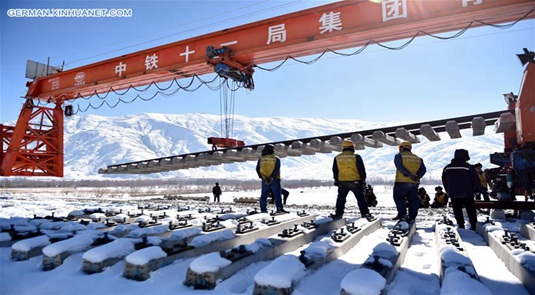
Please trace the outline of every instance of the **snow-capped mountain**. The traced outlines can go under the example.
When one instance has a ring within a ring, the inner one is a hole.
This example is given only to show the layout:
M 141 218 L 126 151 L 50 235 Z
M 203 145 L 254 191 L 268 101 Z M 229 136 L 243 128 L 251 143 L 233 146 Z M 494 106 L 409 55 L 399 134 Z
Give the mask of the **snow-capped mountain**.
M 94 115 L 72 117 L 66 120 L 65 135 L 65 178 L 111 177 L 98 175 L 98 169 L 108 165 L 208 150 L 207 138 L 213 136 L 220 137 L 221 121 L 219 115 L 196 114 L 145 114 L 116 117 L 105 117 Z M 386 126 L 403 125 L 399 122 L 389 123 L 376 123 L 357 120 L 344 120 L 309 118 L 252 118 L 235 115 L 234 120 L 234 138 L 243 140 L 248 144 L 253 144 L 365 130 Z M 481 162 L 485 168 L 489 166 L 489 153 L 502 151 L 502 135 L 493 133 L 492 128 L 488 127 L 484 136 L 472 137 L 471 130 L 464 131 L 462 139 L 451 140 L 446 133 L 440 134 L 443 140 L 431 143 L 421 136 L 422 143 L 414 145 L 413 152 L 423 158 L 428 170 L 427 177 L 438 179 L 442 169 L 451 159 L 455 149 L 464 148 L 469 150 L 472 163 Z M 332 179 L 332 159 L 336 153 L 297 157 L 282 158 L 282 177 L 288 179 Z M 223 165 L 142 176 L 143 177 L 235 178 L 252 179 L 256 177 L 254 170 L 256 161 L 249 161 L 244 163 Z M 378 149 L 368 148 L 357 152 L 363 157 L 369 177 L 377 178 L 392 179 L 394 174 L 393 158 L 398 148 L 386 146 Z M 113 177 L 141 177 L 123 175 Z

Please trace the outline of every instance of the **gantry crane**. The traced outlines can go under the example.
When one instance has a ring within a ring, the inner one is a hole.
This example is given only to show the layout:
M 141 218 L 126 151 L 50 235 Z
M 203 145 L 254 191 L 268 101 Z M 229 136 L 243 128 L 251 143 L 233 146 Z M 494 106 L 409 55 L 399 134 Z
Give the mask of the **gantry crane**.
M 440 1 L 394 0 L 371 1 L 354 0 L 333 3 L 264 20 L 140 51 L 95 63 L 39 77 L 27 83 L 28 88 L 22 110 L 15 126 L 0 126 L 3 147 L 0 154 L 0 176 L 63 176 L 63 124 L 65 103 L 78 99 L 141 86 L 216 72 L 221 76 L 240 82 L 243 88 L 253 88 L 252 79 L 255 65 L 282 60 L 289 56 L 297 57 L 361 46 L 371 42 L 384 42 L 413 37 L 418 31 L 430 34 L 459 30 L 469 26 L 473 27 L 514 21 L 525 18 L 533 18 L 534 0 L 474 0 Z M 53 103 L 56 107 L 45 107 L 37 102 Z M 65 113 L 70 114 L 73 110 L 65 107 Z

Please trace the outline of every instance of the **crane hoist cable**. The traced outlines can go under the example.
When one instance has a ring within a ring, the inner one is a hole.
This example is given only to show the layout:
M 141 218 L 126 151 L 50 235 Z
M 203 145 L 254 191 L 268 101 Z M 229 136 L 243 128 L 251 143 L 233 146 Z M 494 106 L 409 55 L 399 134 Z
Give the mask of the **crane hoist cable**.
M 229 138 L 233 137 L 234 116 L 235 104 L 235 95 L 236 91 L 239 87 L 236 81 L 230 80 L 231 85 L 229 85 L 229 80 L 226 78 L 220 77 L 222 86 L 220 89 L 220 111 L 221 129 L 220 134 L 222 137 Z
M 208 137 L 208 144 L 212 144 L 212 150 L 217 150 L 218 147 L 223 148 L 229 148 L 245 146 L 244 142 L 240 140 L 232 139 L 233 135 L 235 102 L 235 93 L 241 86 L 239 81 L 220 76 L 221 81 L 220 94 L 220 137 Z

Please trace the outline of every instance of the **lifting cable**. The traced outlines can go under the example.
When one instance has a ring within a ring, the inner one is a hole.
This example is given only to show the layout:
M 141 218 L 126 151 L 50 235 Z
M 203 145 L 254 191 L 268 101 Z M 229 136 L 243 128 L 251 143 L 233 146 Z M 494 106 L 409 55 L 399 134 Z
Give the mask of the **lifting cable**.
M 221 82 L 220 84 L 224 86 L 220 88 L 220 124 L 221 128 L 220 132 L 221 136 L 227 138 L 231 138 L 234 136 L 233 131 L 234 124 L 235 102 L 235 95 L 236 91 L 240 88 L 237 81 L 230 81 L 231 85 L 229 85 L 229 80 L 226 78 L 220 77 Z
M 174 95 L 180 90 L 191 92 L 196 90 L 205 85 L 211 90 L 218 90 L 225 86 L 232 92 L 241 87 L 239 83 L 230 87 L 226 82 L 220 81 L 218 85 L 213 85 L 219 75 L 215 75 L 211 80 L 203 80 L 197 75 L 193 75 L 189 82 L 184 87 L 178 83 L 178 79 L 174 78 L 167 87 L 161 87 L 154 81 L 149 84 L 142 89 L 139 89 L 133 85 L 130 85 L 121 92 L 118 91 L 112 87 L 102 94 L 95 92 L 87 96 L 79 95 L 68 100 L 83 99 L 88 101 L 88 105 L 84 110 L 78 105 L 76 110 L 72 113 L 85 112 L 91 108 L 95 110 L 101 108 L 105 103 L 109 108 L 114 108 L 120 103 L 131 103 L 138 99 L 146 101 L 151 100 L 159 94 L 168 97 Z M 405 48 L 413 42 L 419 35 L 423 35 L 442 40 L 447 40 L 457 38 L 464 34 L 470 28 L 476 24 L 479 24 L 501 29 L 508 29 L 525 19 L 535 11 L 535 7 L 513 22 L 506 24 L 494 24 L 479 20 L 473 20 L 464 28 L 450 36 L 443 37 L 420 30 L 405 43 L 397 47 L 388 46 L 372 39 L 355 51 L 351 53 L 344 53 L 335 51 L 328 48 L 311 60 L 301 60 L 289 55 L 277 65 L 271 68 L 266 68 L 256 65 L 254 67 L 267 71 L 274 71 L 278 69 L 289 60 L 308 65 L 313 64 L 322 58 L 328 52 L 341 56 L 353 56 L 362 53 L 369 45 L 374 44 L 386 49 L 393 50 L 400 50 Z M 112 93 L 118 96 L 124 95 L 131 90 L 139 92 L 145 92 L 154 85 L 158 90 L 152 95 L 145 98 L 138 94 L 132 99 L 127 101 L 119 98 L 115 104 L 111 104 L 106 101 L 108 95 Z M 102 101 L 94 104 L 88 100 L 96 97 Z M 46 105 L 47 101 L 37 100 L 37 106 Z M 164 92 L 171 88 L 175 83 L 178 88 L 169 92 Z M 199 81 L 199 85 L 193 85 L 195 80 Z

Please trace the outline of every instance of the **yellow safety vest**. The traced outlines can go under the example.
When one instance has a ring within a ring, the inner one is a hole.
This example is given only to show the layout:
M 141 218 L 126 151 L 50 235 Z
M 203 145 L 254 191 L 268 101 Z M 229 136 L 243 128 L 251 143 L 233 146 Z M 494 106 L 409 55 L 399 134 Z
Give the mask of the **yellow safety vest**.
M 487 188 L 488 184 L 485 176 L 485 173 L 481 172 L 483 173 L 478 173 L 481 184 L 482 189 L 483 188 Z
M 402 163 L 405 168 L 412 174 L 416 175 L 421 166 L 422 160 L 417 156 L 409 151 L 405 151 L 400 153 L 402 157 Z M 406 182 L 415 183 L 417 182 L 412 180 L 407 176 L 403 175 L 398 169 L 396 172 L 396 177 L 395 182 Z
M 274 155 L 265 155 L 260 158 L 260 174 L 264 177 L 272 177 L 272 174 L 275 168 L 278 157 Z M 274 175 L 274 178 L 279 179 L 280 179 L 280 175 Z
M 356 160 L 356 155 L 349 151 L 345 151 L 335 157 L 338 169 L 338 181 L 356 181 L 361 180 L 361 177 L 357 167 Z

